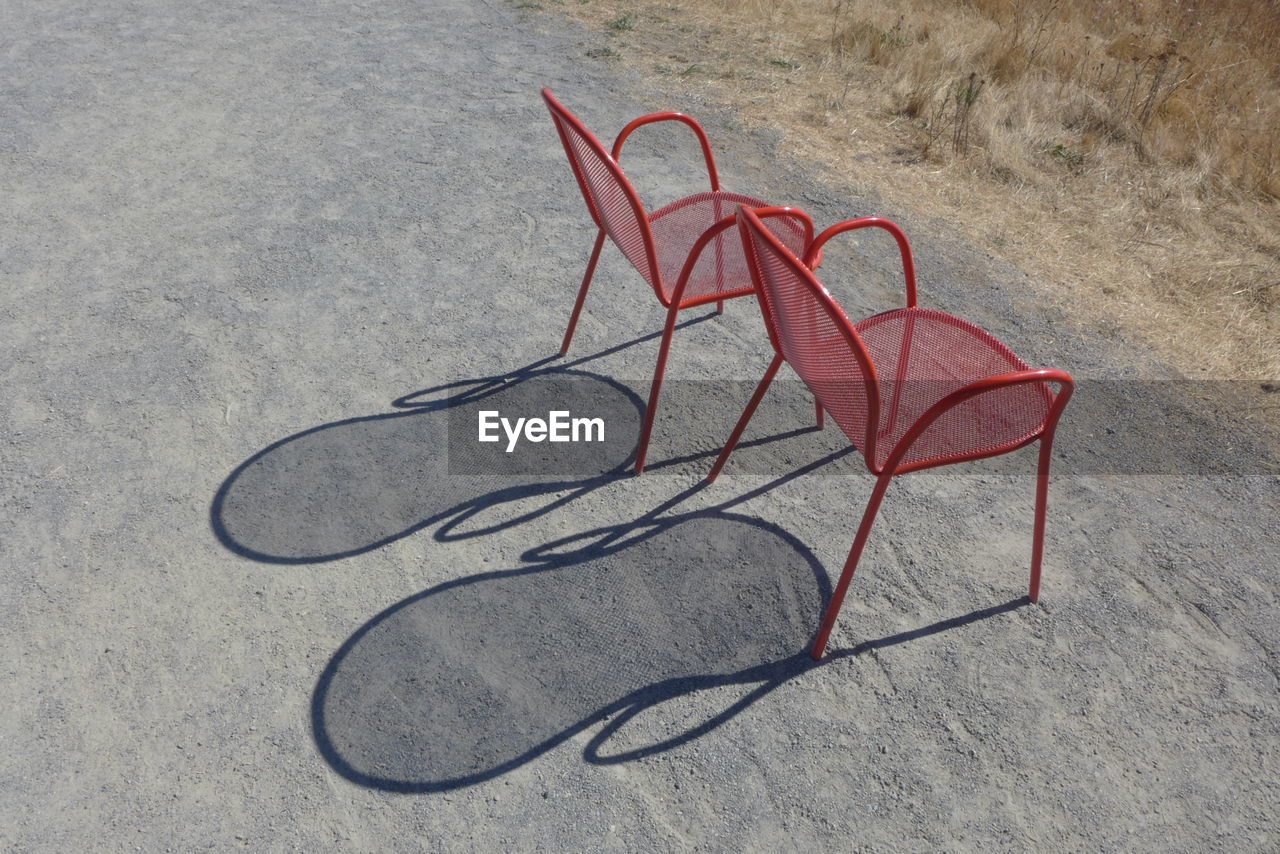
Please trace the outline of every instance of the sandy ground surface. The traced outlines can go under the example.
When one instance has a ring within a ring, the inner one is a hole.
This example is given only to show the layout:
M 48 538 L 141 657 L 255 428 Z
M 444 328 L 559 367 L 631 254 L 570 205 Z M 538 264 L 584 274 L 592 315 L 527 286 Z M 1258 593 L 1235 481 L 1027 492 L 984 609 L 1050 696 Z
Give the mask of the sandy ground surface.
M 874 210 L 903 219 L 920 255 L 922 301 L 981 322 L 1035 363 L 1067 368 L 1083 381 L 1058 442 L 1042 603 L 1026 604 L 1034 451 L 937 474 L 907 476 L 892 487 L 825 662 L 802 656 L 872 483 L 834 431 L 806 432 L 807 402 L 792 385 L 768 399 L 751 439 L 713 487 L 698 483 L 769 357 L 756 307 L 738 300 L 719 318 L 694 310 L 676 336 L 670 405 L 662 411 L 645 477 L 623 477 L 629 442 L 523 469 L 459 453 L 459 407 L 571 398 L 633 420 L 652 368 L 662 311 L 641 279 L 609 248 L 569 358 L 551 361 L 593 236 L 537 90 L 548 84 L 604 136 L 660 104 L 641 79 L 587 54 L 598 42 L 569 26 L 501 2 L 205 4 L 56 2 L 6 5 L 0 45 L 0 709 L 0 847 L 6 850 L 846 850 L 1276 850 L 1280 793 L 1276 458 L 1231 420 L 1227 389 L 1189 388 L 1100 319 L 1049 314 L 1027 295 L 1025 276 L 959 244 L 941 223 L 917 220 L 788 162 L 775 140 L 742 133 L 730 115 L 706 115 L 727 188 L 806 207 L 821 224 Z M 867 237 L 831 253 L 831 286 L 853 317 L 896 306 L 901 298 L 891 248 Z M 661 202 L 701 187 L 695 158 L 679 134 L 654 131 L 627 155 L 643 192 Z

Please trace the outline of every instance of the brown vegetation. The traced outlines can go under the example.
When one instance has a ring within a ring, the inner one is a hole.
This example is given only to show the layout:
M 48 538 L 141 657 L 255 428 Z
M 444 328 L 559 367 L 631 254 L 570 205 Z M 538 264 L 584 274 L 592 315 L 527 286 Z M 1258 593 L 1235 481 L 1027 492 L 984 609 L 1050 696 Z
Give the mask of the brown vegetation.
M 877 0 L 553 0 L 553 6 L 608 33 L 613 52 L 665 77 L 675 89 L 696 86 L 703 97 L 736 108 L 750 122 L 780 126 L 796 156 L 816 161 L 875 191 L 891 205 L 947 218 L 979 244 L 1036 275 L 1048 292 L 1093 316 L 1146 335 L 1191 377 L 1280 377 L 1280 11 L 1275 0 Z

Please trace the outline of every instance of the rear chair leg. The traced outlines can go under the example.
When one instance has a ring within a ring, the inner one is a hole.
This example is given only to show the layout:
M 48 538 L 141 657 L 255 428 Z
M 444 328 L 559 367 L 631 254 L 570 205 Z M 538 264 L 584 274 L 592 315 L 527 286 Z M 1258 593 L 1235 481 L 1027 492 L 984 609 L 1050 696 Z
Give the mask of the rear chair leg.
M 707 477 L 708 482 L 714 482 L 740 438 L 745 428 L 784 360 L 782 354 L 776 354 L 773 359 L 725 445 Z
M 561 355 L 566 354 L 568 350 L 585 301 L 585 297 L 595 269 L 606 235 L 605 231 L 601 229 L 598 234 L 576 301 L 560 350 Z
M 643 472 L 646 455 L 661 390 L 664 373 L 678 312 L 678 303 L 673 302 L 669 309 L 661 343 L 650 394 L 636 456 L 635 474 L 639 475 Z

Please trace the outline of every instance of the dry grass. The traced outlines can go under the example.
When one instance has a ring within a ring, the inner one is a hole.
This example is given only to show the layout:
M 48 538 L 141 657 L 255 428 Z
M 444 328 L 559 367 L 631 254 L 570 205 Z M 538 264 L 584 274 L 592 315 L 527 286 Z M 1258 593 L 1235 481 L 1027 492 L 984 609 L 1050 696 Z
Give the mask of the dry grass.
M 696 87 L 703 98 L 735 108 L 750 122 L 782 128 L 794 156 L 818 162 L 869 187 L 892 205 L 950 219 L 976 243 L 1036 275 L 1051 296 L 1147 337 L 1191 377 L 1275 379 L 1280 372 L 1280 3 L 1253 0 L 876 0 L 555 0 L 550 6 L 600 29 L 623 59 L 655 72 L 676 90 Z

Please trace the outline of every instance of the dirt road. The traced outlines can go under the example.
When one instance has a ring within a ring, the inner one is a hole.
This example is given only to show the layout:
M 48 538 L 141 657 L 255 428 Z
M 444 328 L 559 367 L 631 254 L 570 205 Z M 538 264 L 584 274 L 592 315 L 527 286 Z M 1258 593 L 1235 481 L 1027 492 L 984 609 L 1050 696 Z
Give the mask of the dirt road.
M 1065 368 L 1103 390 L 1068 409 L 1051 501 L 1043 601 L 1027 604 L 1033 452 L 894 483 L 824 663 L 801 656 L 872 484 L 832 431 L 806 432 L 804 395 L 783 388 L 755 435 L 713 487 L 698 483 L 769 357 L 756 306 L 740 299 L 715 319 L 695 311 L 676 337 L 671 401 L 660 418 L 645 477 L 621 477 L 626 442 L 552 474 L 467 468 L 449 451 L 451 395 L 578 395 L 625 414 L 646 394 L 662 313 L 645 284 L 609 249 L 568 359 L 552 360 L 593 235 L 537 90 L 547 84 L 604 136 L 660 104 L 640 79 L 587 54 L 599 45 L 580 30 L 504 3 L 93 4 L 60 1 L 9 6 L 0 49 L 0 644 L 0 846 L 5 850 L 762 850 L 1275 850 L 1279 786 L 1278 480 L 1273 460 L 1208 395 L 1199 400 L 1101 319 L 1050 315 L 1029 294 L 1024 276 L 955 242 L 942 223 L 919 221 L 789 162 L 775 140 L 744 133 L 728 115 L 705 115 L 728 188 L 806 207 L 821 224 L 873 211 L 903 219 L 919 253 L 922 301 L 981 322 L 1035 363 Z M 828 260 L 832 287 L 853 317 L 893 307 L 901 300 L 892 247 L 866 238 Z M 627 153 L 643 192 L 661 202 L 701 187 L 695 155 L 676 132 L 655 131 Z M 1160 474 L 1141 474 L 1118 446 L 1154 452 Z

